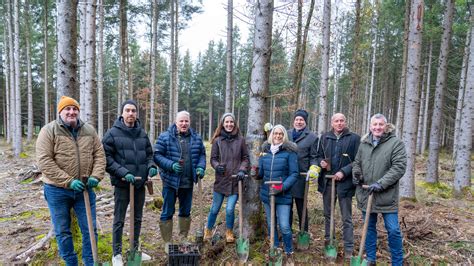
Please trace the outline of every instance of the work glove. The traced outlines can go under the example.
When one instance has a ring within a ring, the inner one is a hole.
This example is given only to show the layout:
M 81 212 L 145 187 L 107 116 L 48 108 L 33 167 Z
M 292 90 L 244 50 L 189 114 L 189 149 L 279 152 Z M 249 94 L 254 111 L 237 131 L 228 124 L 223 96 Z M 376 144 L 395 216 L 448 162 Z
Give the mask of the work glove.
M 352 181 L 353 185 L 357 186 L 362 184 L 363 180 L 363 178 L 359 172 L 354 172 L 353 174 Z
M 309 173 L 309 177 L 315 179 L 317 179 L 318 178 L 321 171 L 321 168 L 319 166 L 315 165 L 311 165 L 308 172 Z
M 75 179 L 69 184 L 69 188 L 71 188 L 71 189 L 76 191 L 81 192 L 85 189 L 85 187 L 84 183 L 79 180 Z
M 205 172 L 203 168 L 199 167 L 197 167 L 196 170 L 196 176 L 201 179 L 204 177 Z
M 99 183 L 99 180 L 96 178 L 92 176 L 90 176 L 87 181 L 87 187 L 92 188 L 97 187 Z
M 226 167 L 223 165 L 217 165 L 215 169 L 217 174 L 223 175 L 225 173 Z
M 156 176 L 158 172 L 156 168 L 152 167 L 151 167 L 148 172 L 148 176 L 151 177 L 152 177 Z
M 372 184 L 368 187 L 369 194 L 370 193 L 375 193 L 373 192 L 377 193 L 383 191 L 383 189 L 381 185 L 377 182 L 376 182 Z
M 125 178 L 126 181 L 133 184 L 135 181 L 135 176 L 129 173 L 127 174 L 126 174 L 124 178 Z
M 238 171 L 237 175 L 236 175 L 238 180 L 241 181 L 243 181 L 245 177 L 245 172 L 241 170 L 242 171 Z
M 179 174 L 183 171 L 183 167 L 178 163 L 173 163 L 172 167 L 173 171 L 177 174 Z
M 270 195 L 276 195 L 282 192 L 283 190 L 283 185 L 282 183 L 278 185 L 276 184 L 272 184 L 270 187 L 270 192 L 269 190 Z

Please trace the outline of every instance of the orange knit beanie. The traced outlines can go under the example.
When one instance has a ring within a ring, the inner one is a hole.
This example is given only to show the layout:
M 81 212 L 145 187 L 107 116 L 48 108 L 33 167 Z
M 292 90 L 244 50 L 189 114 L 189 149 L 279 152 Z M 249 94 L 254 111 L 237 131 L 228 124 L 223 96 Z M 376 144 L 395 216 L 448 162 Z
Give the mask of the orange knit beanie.
M 80 109 L 80 105 L 79 104 L 76 100 L 70 97 L 64 96 L 62 96 L 59 102 L 57 108 L 59 114 L 65 107 L 70 106 L 74 106 Z

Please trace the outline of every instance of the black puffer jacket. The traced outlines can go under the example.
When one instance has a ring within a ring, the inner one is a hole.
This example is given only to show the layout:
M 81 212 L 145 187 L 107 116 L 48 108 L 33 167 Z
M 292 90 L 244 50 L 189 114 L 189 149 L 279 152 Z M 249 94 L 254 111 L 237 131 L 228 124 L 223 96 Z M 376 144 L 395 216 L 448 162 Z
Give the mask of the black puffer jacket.
M 330 186 L 330 182 L 325 177 L 326 174 L 334 174 L 340 171 L 344 174 L 343 179 L 337 182 L 337 194 L 341 197 L 352 197 L 355 193 L 355 188 L 352 183 L 352 163 L 354 160 L 357 153 L 360 142 L 360 136 L 354 133 L 349 131 L 349 129 L 345 128 L 338 139 L 332 130 L 323 134 L 321 137 L 319 146 L 317 159 L 318 161 L 318 165 L 326 158 L 330 158 L 331 166 L 331 171 L 322 170 L 321 175 L 318 180 L 318 191 L 322 193 Z
M 292 141 L 297 144 L 298 164 L 300 172 L 307 172 L 310 166 L 317 163 L 316 157 L 317 153 L 318 143 L 318 137 L 312 132 L 306 127 L 301 134 L 297 139 Z M 297 182 L 293 186 L 291 191 L 293 197 L 302 199 L 304 197 L 305 183 L 305 176 L 298 175 Z M 291 138 L 295 129 L 288 130 L 288 136 Z
M 123 118 L 119 117 L 115 122 L 112 128 L 107 131 L 102 141 L 106 155 L 107 165 L 106 170 L 110 175 L 112 185 L 120 187 L 128 187 L 129 183 L 121 180 L 126 174 L 130 173 L 136 176 L 141 176 L 143 180 L 135 182 L 135 188 L 141 188 L 148 177 L 148 170 L 152 167 L 156 167 L 153 162 L 153 153 L 150 141 L 146 133 L 137 119 L 134 127 L 132 128 L 127 127 L 123 122 Z

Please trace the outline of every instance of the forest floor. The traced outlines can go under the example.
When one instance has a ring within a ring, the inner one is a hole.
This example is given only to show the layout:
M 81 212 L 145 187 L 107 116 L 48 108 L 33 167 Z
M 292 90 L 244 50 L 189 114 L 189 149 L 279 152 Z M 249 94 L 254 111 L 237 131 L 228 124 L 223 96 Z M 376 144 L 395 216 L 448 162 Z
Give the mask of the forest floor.
M 442 155 L 440 166 L 440 184 L 435 186 L 426 185 L 423 181 L 426 167 L 426 158 L 421 156 L 417 159 L 416 192 L 417 201 L 400 201 L 399 217 L 404 241 L 405 260 L 409 265 L 430 264 L 453 264 L 472 265 L 474 261 L 474 207 L 473 188 L 467 190 L 463 199 L 457 199 L 452 196 L 452 182 L 454 174 L 453 162 L 448 155 Z M 0 140 L 0 239 L 0 264 L 25 263 L 40 265 L 47 264 L 61 264 L 54 238 L 49 238 L 41 248 L 20 258 L 16 258 L 30 247 L 45 238 L 50 230 L 50 221 L 48 208 L 43 196 L 42 183 L 31 179 L 23 180 L 25 174 L 34 169 L 35 164 L 34 145 L 25 145 L 25 151 L 21 159 L 15 159 L 9 146 Z M 153 258 L 147 265 L 165 265 L 167 260 L 159 230 L 160 199 L 161 182 L 154 182 L 155 194 L 151 196 L 147 194 L 147 202 L 144 215 L 141 238 L 141 249 Z M 323 255 L 324 232 L 321 195 L 317 191 L 316 185 L 312 184 L 310 188 L 309 207 L 311 242 L 309 250 L 295 252 L 294 259 L 297 265 L 328 264 Z M 97 209 L 99 236 L 99 252 L 101 261 L 111 261 L 111 232 L 113 217 L 113 191 L 109 181 L 105 180 L 96 192 L 98 198 Z M 207 242 L 201 251 L 200 263 L 206 265 L 233 265 L 238 263 L 234 245 L 226 245 L 224 237 L 217 241 L 214 246 Z M 194 235 L 197 225 L 205 223 L 212 199 L 213 170 L 209 169 L 203 182 L 204 194 L 204 203 L 199 205 L 204 213 L 200 215 L 193 206 L 193 220 L 190 235 Z M 249 264 L 258 265 L 265 264 L 269 246 L 266 240 L 250 244 Z M 387 235 L 380 219 L 378 225 L 379 238 L 377 255 L 379 264 L 387 265 L 391 259 L 387 244 Z M 358 251 L 363 221 L 361 217 L 361 212 L 356 208 L 354 199 L 353 215 L 355 242 Z M 344 264 L 341 259 L 343 246 L 340 217 L 336 212 L 336 235 L 338 242 L 339 259 L 334 263 L 340 265 Z M 225 212 L 222 208 L 217 220 L 217 236 L 224 236 Z M 128 216 L 124 231 L 124 254 L 128 246 Z M 80 244 L 80 240 L 75 240 L 76 250 Z M 238 232 L 237 222 L 234 230 Z M 294 234 L 298 228 L 293 228 Z

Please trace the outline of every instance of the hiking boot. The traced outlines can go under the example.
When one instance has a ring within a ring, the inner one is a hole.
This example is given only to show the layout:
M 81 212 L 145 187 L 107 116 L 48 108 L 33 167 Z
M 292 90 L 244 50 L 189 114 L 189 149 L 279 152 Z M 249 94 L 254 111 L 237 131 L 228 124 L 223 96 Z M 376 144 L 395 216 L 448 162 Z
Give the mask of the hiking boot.
M 233 229 L 227 229 L 226 232 L 226 243 L 234 243 L 235 239 L 234 234 L 232 230 Z
M 122 256 L 123 255 L 119 254 L 112 257 L 112 265 L 115 266 L 123 266 L 123 261 Z
M 183 241 L 186 241 L 189 231 L 191 223 L 191 218 L 189 217 L 178 217 L 178 220 L 179 234 Z
M 206 241 L 210 241 L 212 238 L 212 230 L 207 228 L 206 228 L 204 232 L 204 240 Z

